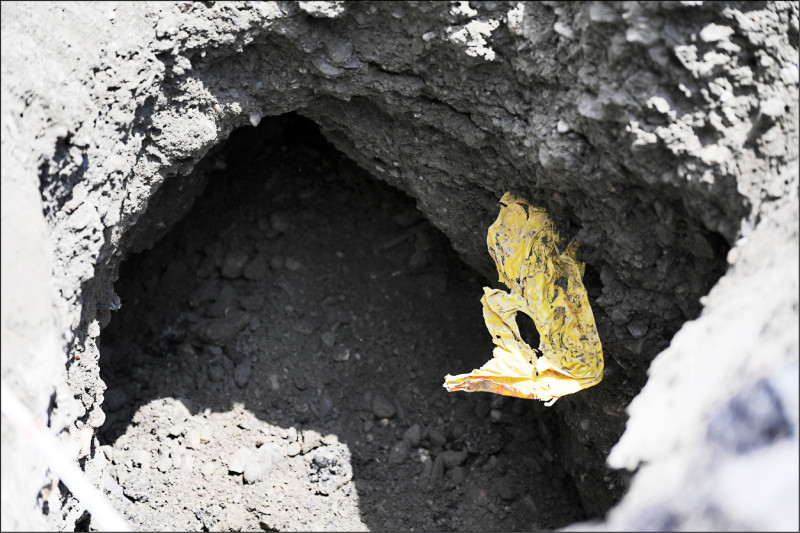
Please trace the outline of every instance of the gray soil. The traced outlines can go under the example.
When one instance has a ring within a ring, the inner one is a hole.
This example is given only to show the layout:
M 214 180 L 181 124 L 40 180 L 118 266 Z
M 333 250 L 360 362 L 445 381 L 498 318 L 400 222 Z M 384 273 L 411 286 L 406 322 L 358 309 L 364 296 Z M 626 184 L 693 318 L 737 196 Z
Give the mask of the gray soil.
M 800 6 L 797 2 L 298 2 L 7 2 L 2 4 L 2 292 L 2 382 L 56 441 L 59 456 L 80 469 L 136 528 L 235 529 L 427 529 L 798 530 L 799 334 L 798 121 Z M 499 287 L 485 236 L 507 190 L 547 210 L 563 238 L 576 239 L 605 360 L 603 382 L 546 406 L 482 394 L 447 394 L 441 386 L 445 373 L 466 373 L 490 358 L 492 345 L 481 318 L 481 286 Z M 9 417 L 2 415 L 2 530 L 95 529 L 102 526 L 87 497 L 73 492 Z
M 403 193 L 376 181 L 325 142 L 312 122 L 289 117 L 238 130 L 213 159 L 217 166 L 192 210 L 152 249 L 131 257 L 124 265 L 116 288 L 124 304 L 100 338 L 101 375 L 107 386 L 104 405 L 109 415 L 100 432 L 101 449 L 112 462 L 107 488 L 128 517 L 142 529 L 391 530 L 514 530 L 558 528 L 586 517 L 570 476 L 559 465 L 548 426 L 534 417 L 548 408 L 537 402 L 484 394 L 448 394 L 442 386 L 444 374 L 468 372 L 489 358 L 493 346 L 481 319 L 481 285 L 489 282 L 463 263 Z M 265 144 L 275 134 L 282 142 Z

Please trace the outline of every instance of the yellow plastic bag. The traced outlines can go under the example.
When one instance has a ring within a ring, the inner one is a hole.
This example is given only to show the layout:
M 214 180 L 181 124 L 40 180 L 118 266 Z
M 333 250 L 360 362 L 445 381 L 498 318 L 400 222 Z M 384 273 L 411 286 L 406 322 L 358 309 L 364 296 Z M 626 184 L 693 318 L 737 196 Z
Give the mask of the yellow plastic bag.
M 485 287 L 482 300 L 484 318 L 495 345 L 493 358 L 480 368 L 468 374 L 446 376 L 444 386 L 449 391 L 485 391 L 505 395 L 553 402 L 560 397 L 594 385 L 601 381 L 603 373 L 603 354 L 593 315 L 582 279 L 584 265 L 576 260 L 577 242 L 571 243 L 562 254 L 557 250 L 560 240 L 552 222 L 543 208 L 534 207 L 520 197 L 506 193 L 501 200 L 502 207 L 497 219 L 488 230 L 487 241 L 489 252 L 494 259 L 501 281 L 510 288 L 510 293 Z M 538 351 L 531 348 L 521 337 L 515 317 L 520 310 L 532 319 L 540 335 Z

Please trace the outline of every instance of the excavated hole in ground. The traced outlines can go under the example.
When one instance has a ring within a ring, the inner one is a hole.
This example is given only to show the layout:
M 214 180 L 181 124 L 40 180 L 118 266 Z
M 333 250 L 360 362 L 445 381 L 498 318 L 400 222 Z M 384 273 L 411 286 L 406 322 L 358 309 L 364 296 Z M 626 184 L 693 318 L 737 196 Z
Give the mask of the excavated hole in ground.
M 314 123 L 293 115 L 264 120 L 258 128 L 239 128 L 211 157 L 216 167 L 191 210 L 151 249 L 126 259 L 115 287 L 124 304 L 100 336 L 101 376 L 107 386 L 103 408 L 108 418 L 99 433 L 102 450 L 111 460 L 112 493 L 135 527 L 157 529 L 361 530 L 365 529 L 440 530 L 556 529 L 586 517 L 573 483 L 547 446 L 557 438 L 558 426 L 537 415 L 544 407 L 538 402 L 484 394 L 448 394 L 442 386 L 444 374 L 469 372 L 491 356 L 492 344 L 481 317 L 481 286 L 491 283 L 460 261 L 444 236 L 424 219 L 411 198 L 368 175 L 325 141 Z

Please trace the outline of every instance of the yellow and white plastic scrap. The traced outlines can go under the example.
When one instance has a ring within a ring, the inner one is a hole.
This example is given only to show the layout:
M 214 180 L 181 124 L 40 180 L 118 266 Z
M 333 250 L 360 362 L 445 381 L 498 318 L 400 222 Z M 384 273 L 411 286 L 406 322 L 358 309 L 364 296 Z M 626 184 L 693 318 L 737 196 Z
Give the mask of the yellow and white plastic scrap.
M 585 265 L 576 260 L 577 243 L 573 241 L 562 254 L 558 251 L 559 236 L 544 208 L 532 207 L 528 201 L 507 192 L 501 200 L 500 214 L 488 231 L 487 239 L 488 249 L 496 264 L 500 279 L 509 288 L 511 293 L 485 287 L 482 300 L 484 318 L 495 345 L 493 358 L 480 368 L 468 374 L 445 376 L 444 387 L 449 391 L 484 391 L 504 395 L 553 402 L 560 397 L 595 385 L 602 380 L 604 363 L 601 344 L 582 278 Z M 532 349 L 521 337 L 515 317 L 520 310 L 533 320 L 540 336 L 539 350 Z

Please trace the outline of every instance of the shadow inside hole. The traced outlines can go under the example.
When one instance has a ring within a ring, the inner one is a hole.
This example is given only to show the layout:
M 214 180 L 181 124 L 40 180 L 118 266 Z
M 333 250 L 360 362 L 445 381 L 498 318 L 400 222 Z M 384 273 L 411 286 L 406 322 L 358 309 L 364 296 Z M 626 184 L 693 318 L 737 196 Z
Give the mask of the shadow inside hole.
M 590 264 L 585 263 L 585 268 L 584 275 L 582 279 L 584 286 L 586 289 L 588 297 L 593 301 L 597 299 L 602 294 L 603 286 L 600 275 L 596 268 Z
M 556 528 L 585 518 L 571 480 L 557 464 L 546 459 L 534 417 L 540 403 L 485 394 L 448 394 L 442 386 L 444 375 L 470 372 L 491 357 L 492 343 L 481 317 L 480 296 L 485 281 L 458 259 L 444 236 L 422 220 L 410 198 L 368 176 L 326 142 L 312 121 L 285 115 L 236 132 L 215 156 L 223 162 L 189 213 L 152 250 L 131 256 L 122 267 L 117 289 L 123 304 L 101 336 L 101 375 L 108 387 L 103 407 L 109 417 L 100 431 L 101 444 L 113 446 L 114 474 L 131 499 L 130 479 L 145 474 L 160 493 L 143 502 L 152 528 L 171 523 L 176 527 L 226 527 L 219 502 L 231 506 L 236 492 L 248 510 L 245 527 L 275 529 L 353 529 L 359 521 L 371 529 L 479 530 Z M 257 484 L 243 484 L 243 473 L 230 471 L 231 458 L 241 447 L 251 451 L 267 445 L 275 449 L 273 470 Z M 346 470 L 336 454 L 347 448 L 353 482 L 318 493 L 321 486 Z M 357 516 L 348 515 L 348 502 L 357 501 Z

